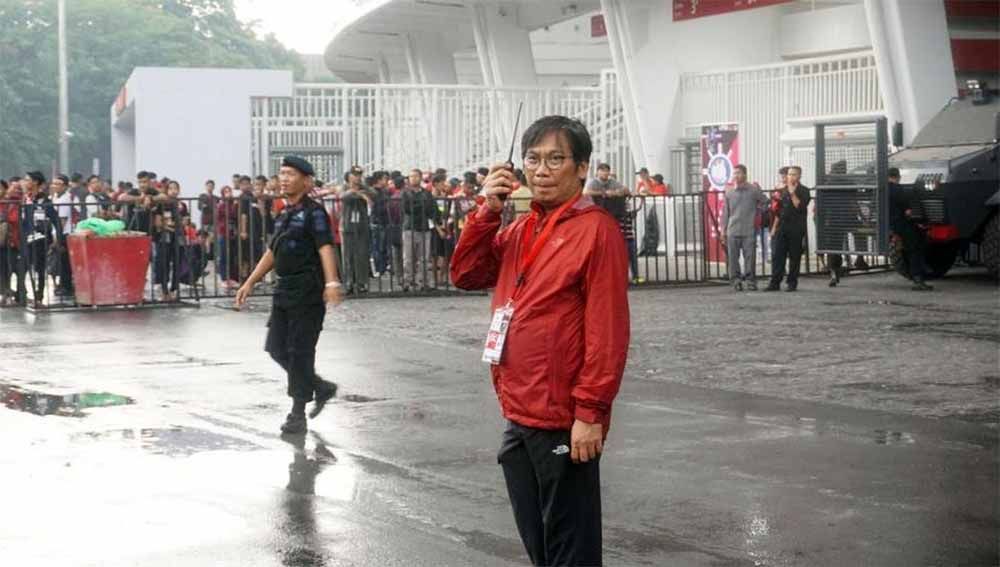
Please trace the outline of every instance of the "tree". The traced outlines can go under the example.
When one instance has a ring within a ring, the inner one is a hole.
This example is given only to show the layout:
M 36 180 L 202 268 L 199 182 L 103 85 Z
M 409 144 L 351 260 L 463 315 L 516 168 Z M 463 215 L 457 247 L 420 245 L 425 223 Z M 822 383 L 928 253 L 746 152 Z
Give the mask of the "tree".
M 70 124 L 70 171 L 89 172 L 93 157 L 101 160 L 102 172 L 110 171 L 110 106 L 135 66 L 216 67 L 291 69 L 298 78 L 305 71 L 297 55 L 281 46 L 273 37 L 257 38 L 251 29 L 236 18 L 233 0 L 75 0 L 66 3 Z M 58 109 L 56 0 L 0 0 L 0 20 L 6 24 L 0 38 L 0 174 L 7 176 L 33 169 L 48 171 L 58 154 Z

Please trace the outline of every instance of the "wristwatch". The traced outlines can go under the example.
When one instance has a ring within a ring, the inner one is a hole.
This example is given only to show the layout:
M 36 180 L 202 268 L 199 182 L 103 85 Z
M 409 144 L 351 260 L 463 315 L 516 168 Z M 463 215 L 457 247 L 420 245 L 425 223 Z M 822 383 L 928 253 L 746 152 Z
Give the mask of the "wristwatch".
M 332 282 L 327 282 L 324 287 L 327 288 L 339 288 L 343 285 L 338 281 L 330 281 Z

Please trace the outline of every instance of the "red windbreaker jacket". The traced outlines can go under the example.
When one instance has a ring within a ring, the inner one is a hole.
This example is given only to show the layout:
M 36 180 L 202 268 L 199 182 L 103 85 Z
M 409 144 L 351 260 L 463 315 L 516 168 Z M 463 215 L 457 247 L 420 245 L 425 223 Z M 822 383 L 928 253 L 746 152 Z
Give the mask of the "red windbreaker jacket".
M 500 364 L 491 366 L 493 382 L 504 417 L 520 425 L 544 429 L 570 429 L 575 418 L 588 423 L 600 423 L 609 430 L 612 403 L 618 392 L 627 357 L 630 334 L 629 308 L 627 295 L 628 259 L 623 238 L 617 221 L 585 195 L 565 212 L 528 272 L 515 305 Z M 466 225 L 452 259 L 450 273 L 456 286 L 466 290 L 494 288 L 493 309 L 504 306 L 514 293 L 521 258 L 526 214 L 498 234 L 501 217 L 482 206 Z M 544 216 L 536 225 L 536 233 L 544 227 Z M 544 213 L 535 204 L 531 204 L 536 214 Z

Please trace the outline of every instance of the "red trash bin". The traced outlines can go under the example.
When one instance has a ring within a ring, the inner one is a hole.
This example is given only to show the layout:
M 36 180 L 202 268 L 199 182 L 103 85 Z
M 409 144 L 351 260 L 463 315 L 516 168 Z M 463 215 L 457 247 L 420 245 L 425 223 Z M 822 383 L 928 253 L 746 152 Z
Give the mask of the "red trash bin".
M 68 246 L 75 290 L 76 303 L 83 305 L 117 305 L 140 304 L 143 299 L 150 256 L 150 239 L 146 234 L 138 232 L 124 232 L 111 236 L 99 237 L 87 232 L 68 235 Z

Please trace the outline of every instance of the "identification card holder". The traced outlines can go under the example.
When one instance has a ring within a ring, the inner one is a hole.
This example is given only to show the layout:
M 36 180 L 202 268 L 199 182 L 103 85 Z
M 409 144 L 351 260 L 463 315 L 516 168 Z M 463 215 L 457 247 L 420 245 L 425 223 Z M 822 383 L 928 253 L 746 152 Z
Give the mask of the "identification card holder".
M 506 305 L 495 310 L 493 318 L 488 332 L 483 354 L 482 361 L 494 365 L 498 365 L 501 360 L 506 337 L 514 312 L 513 303 L 509 301 Z

